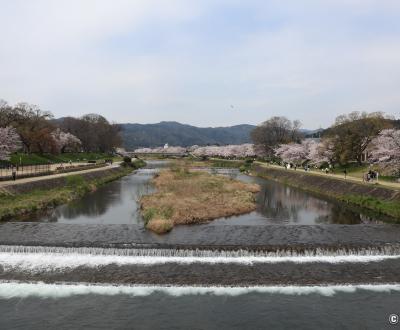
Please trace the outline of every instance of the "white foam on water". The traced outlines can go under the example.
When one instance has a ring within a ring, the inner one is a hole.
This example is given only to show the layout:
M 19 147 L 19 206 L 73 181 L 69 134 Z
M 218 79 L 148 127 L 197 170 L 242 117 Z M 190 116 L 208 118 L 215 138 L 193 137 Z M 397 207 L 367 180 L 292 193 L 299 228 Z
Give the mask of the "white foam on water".
M 48 271 L 59 271 L 81 267 L 95 268 L 113 264 L 120 266 L 129 265 L 134 265 L 147 266 L 174 263 L 185 265 L 194 264 L 226 264 L 249 265 L 264 263 L 274 264 L 279 263 L 328 263 L 332 264 L 345 263 L 365 263 L 378 262 L 386 260 L 400 259 L 400 256 L 333 256 L 295 257 L 258 257 L 254 256 L 236 257 L 178 257 L 134 256 L 100 255 L 65 253 L 0 253 L 0 265 L 7 271 L 11 270 L 37 272 Z
M 5 246 L 0 245 L 0 253 L 36 253 L 59 254 L 74 254 L 112 256 L 158 257 L 222 257 L 226 258 L 237 257 L 292 257 L 351 256 L 387 256 L 385 255 L 395 256 L 400 255 L 400 244 L 392 244 L 379 247 L 364 247 L 353 249 L 340 248 L 336 249 L 329 249 L 319 248 L 302 250 L 298 251 L 290 248 L 286 249 L 278 249 L 274 251 L 253 251 L 244 249 L 232 250 L 214 250 L 192 249 L 167 249 L 145 248 L 123 248 L 125 249 L 111 248 L 81 247 L 76 248 L 37 246 Z
M 35 283 L 5 282 L 0 282 L 0 299 L 23 298 L 33 297 L 44 298 L 63 298 L 80 295 L 101 295 L 106 296 L 127 295 L 137 297 L 149 296 L 155 293 L 160 293 L 171 296 L 176 297 L 191 295 L 237 296 L 253 293 L 269 294 L 292 295 L 303 295 L 316 294 L 331 297 L 338 293 L 353 293 L 359 290 L 387 293 L 394 292 L 400 292 L 400 284 L 388 284 L 374 285 L 370 284 L 362 285 L 340 285 L 318 286 L 263 286 L 241 287 L 224 287 L 212 286 L 208 287 L 194 286 L 118 286 L 111 285 L 79 284 L 47 284 L 39 282 Z

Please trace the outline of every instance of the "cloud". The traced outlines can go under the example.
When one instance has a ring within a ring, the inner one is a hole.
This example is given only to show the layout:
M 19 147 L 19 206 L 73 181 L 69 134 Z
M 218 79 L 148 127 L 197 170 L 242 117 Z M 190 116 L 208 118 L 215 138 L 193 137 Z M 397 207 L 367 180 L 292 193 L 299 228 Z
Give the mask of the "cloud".
M 384 111 L 397 115 L 400 99 L 397 88 L 400 82 L 400 3 L 396 1 L 352 0 L 307 0 L 299 2 L 285 0 L 255 1 L 211 1 L 112 0 L 58 1 L 42 0 L 30 1 L 16 0 L 12 1 L 0 0 L 0 98 L 15 102 L 23 100 L 38 104 L 59 116 L 98 112 L 113 120 L 127 122 L 154 122 L 162 120 L 174 120 L 208 126 L 249 122 L 258 123 L 273 115 L 282 115 L 303 120 L 305 126 L 311 128 L 329 125 L 337 114 L 353 110 Z M 231 103 L 235 105 L 235 112 L 230 111 Z

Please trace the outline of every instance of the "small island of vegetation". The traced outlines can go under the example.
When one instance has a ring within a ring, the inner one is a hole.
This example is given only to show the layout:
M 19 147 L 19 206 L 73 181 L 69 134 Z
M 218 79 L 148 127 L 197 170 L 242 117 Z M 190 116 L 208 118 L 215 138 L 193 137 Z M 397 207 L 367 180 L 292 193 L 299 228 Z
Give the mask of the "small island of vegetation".
M 207 222 L 219 218 L 248 213 L 256 209 L 255 195 L 260 189 L 258 185 L 246 183 L 219 175 L 214 175 L 204 171 L 191 170 L 187 167 L 178 165 L 169 169 L 161 171 L 153 180 L 157 191 L 153 194 L 141 198 L 141 206 L 146 228 L 160 234 L 168 232 L 176 225 L 187 224 L 197 224 Z

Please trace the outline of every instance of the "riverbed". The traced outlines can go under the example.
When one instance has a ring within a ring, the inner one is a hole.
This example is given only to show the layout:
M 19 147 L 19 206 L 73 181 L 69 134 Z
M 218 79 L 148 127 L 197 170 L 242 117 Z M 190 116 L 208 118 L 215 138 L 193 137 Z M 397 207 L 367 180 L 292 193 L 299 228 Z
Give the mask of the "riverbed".
M 11 329 L 241 329 L 392 329 L 389 319 L 390 314 L 400 314 L 400 226 L 387 223 L 378 215 L 271 181 L 242 174 L 233 169 L 207 169 L 212 172 L 248 182 L 261 184 L 261 191 L 257 196 L 257 210 L 247 215 L 214 220 L 207 224 L 175 227 L 170 234 L 159 236 L 144 229 L 137 203 L 140 197 L 155 190 L 150 180 L 161 167 L 169 166 L 167 162 L 149 162 L 148 167 L 104 186 L 80 200 L 58 207 L 48 212 L 0 224 L 0 329 Z
M 300 225 L 333 224 L 363 224 L 382 223 L 384 216 L 372 215 L 370 211 L 364 210 L 308 193 L 296 188 L 289 187 L 274 181 L 242 174 L 236 169 L 205 169 L 213 173 L 223 175 L 249 183 L 257 183 L 261 188 L 261 192 L 257 194 L 257 210 L 248 214 L 215 220 L 207 225 L 266 225 L 277 224 Z M 151 181 L 156 172 L 170 164 L 166 161 L 149 161 L 147 168 L 141 169 L 130 175 L 108 184 L 76 201 L 71 202 L 44 213 L 37 213 L 14 220 L 23 221 L 51 222 L 77 224 L 130 224 L 143 225 L 143 221 L 138 204 L 141 197 L 154 191 Z

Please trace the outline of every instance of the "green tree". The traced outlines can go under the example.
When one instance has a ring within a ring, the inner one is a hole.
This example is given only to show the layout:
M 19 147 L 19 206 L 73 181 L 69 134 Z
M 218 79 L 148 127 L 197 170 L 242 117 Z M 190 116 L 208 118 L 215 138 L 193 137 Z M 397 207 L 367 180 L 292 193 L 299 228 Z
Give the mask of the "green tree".
M 361 165 L 363 156 L 374 137 L 376 137 L 383 129 L 391 127 L 391 121 L 381 112 L 368 113 L 355 111 L 350 113 L 350 114 L 338 116 L 333 126 L 324 133 L 324 138 L 329 138 L 333 146 L 332 150 L 333 150 L 334 159 L 340 164 L 344 165 L 352 161 L 356 161 Z

